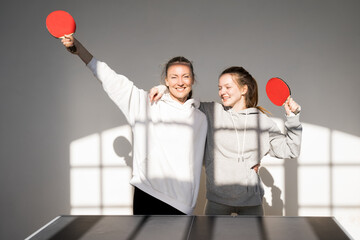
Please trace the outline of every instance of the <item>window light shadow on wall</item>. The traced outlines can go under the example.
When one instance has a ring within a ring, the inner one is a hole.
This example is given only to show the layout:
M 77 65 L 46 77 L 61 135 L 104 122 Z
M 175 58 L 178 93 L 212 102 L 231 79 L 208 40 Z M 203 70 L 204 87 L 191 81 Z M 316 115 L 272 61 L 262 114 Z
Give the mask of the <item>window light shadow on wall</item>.
M 360 181 L 360 137 L 311 124 L 303 123 L 302 153 L 298 159 L 277 159 L 270 157 L 265 157 L 262 161 L 262 168 L 260 168 L 260 175 L 264 184 L 265 192 L 264 206 L 266 215 L 305 216 L 334 216 L 350 235 L 356 239 L 360 239 L 360 193 L 357 189 Z M 103 214 L 107 215 L 132 214 L 132 202 L 133 190 L 129 183 L 131 176 L 132 159 L 131 154 L 132 149 L 131 145 L 132 141 L 131 129 L 128 124 L 99 133 L 96 133 L 74 141 L 70 144 L 71 208 L 71 214 Z M 274 119 L 282 131 L 285 125 L 281 119 Z
M 360 137 L 323 127 L 311 124 L 303 123 L 303 132 L 301 153 L 299 159 L 277 159 L 270 157 L 265 157 L 262 161 L 263 170 L 260 167 L 260 175 L 264 183 L 265 191 L 264 207 L 266 215 L 282 215 L 281 213 L 287 216 L 334 216 L 346 230 L 356 239 L 360 239 L 360 192 L 356 190 L 357 185 L 360 181 Z M 274 119 L 282 130 L 284 122 L 279 119 Z
M 133 190 L 129 183 L 131 176 L 131 150 L 131 129 L 127 125 L 111 129 L 98 134 L 93 134 L 83 138 L 73 141 L 70 146 L 71 186 L 71 214 L 132 214 L 132 196 Z

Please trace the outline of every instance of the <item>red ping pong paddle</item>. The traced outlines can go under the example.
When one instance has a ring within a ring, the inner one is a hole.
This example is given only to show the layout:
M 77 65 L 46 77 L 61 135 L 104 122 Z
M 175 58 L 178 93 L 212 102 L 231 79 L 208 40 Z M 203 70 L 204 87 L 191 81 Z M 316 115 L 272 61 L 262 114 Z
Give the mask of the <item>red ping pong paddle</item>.
M 56 38 L 64 38 L 65 35 L 70 35 L 75 33 L 76 29 L 76 24 L 74 19 L 68 12 L 60 10 L 59 10 L 51 12 L 47 17 L 46 20 L 46 27 L 50 34 Z M 70 51 L 75 52 L 76 50 L 75 46 L 71 47 L 70 46 Z
M 285 81 L 284 81 L 280 78 L 274 77 L 276 78 L 272 78 L 267 82 L 266 87 L 266 92 L 268 97 L 272 103 L 278 106 L 282 106 L 291 94 L 291 92 L 290 88 Z
M 291 95 L 291 91 L 289 86 L 285 81 L 280 78 L 276 77 L 274 77 L 269 80 L 266 85 L 266 92 L 268 97 L 272 103 L 278 106 L 282 106 L 290 96 Z M 296 110 L 295 113 L 296 114 L 299 110 Z
M 56 38 L 63 38 L 65 34 L 66 35 L 70 35 L 76 32 L 76 24 L 74 19 L 68 12 L 60 10 L 59 10 L 51 12 L 47 17 L 46 20 L 46 27 L 50 34 Z

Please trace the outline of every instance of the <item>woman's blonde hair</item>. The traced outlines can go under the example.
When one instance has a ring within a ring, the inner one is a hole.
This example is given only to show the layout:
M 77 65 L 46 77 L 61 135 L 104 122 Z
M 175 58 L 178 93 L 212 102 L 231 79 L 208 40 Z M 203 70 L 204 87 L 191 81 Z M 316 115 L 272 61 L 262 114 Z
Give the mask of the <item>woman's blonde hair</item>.
M 170 67 L 170 66 L 179 64 L 187 66 L 190 68 L 192 80 L 193 84 L 195 81 L 195 77 L 193 63 L 189 60 L 186 58 L 182 56 L 178 56 L 169 60 L 165 65 L 162 72 L 161 81 L 164 85 L 165 84 L 165 80 L 167 76 L 168 72 L 168 70 Z M 191 99 L 192 95 L 192 90 L 191 90 L 187 98 L 187 99 Z

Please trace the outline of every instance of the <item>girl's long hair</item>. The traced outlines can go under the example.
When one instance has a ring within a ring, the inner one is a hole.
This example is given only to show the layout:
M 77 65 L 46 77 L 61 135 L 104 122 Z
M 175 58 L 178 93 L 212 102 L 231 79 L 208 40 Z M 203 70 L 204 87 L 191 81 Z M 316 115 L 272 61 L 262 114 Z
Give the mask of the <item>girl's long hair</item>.
M 245 97 L 246 108 L 256 108 L 260 110 L 263 113 L 271 115 L 269 111 L 264 108 L 260 106 L 258 106 L 258 86 L 256 81 L 249 72 L 244 69 L 243 67 L 233 66 L 226 69 L 221 73 L 219 77 L 220 77 L 225 74 L 230 74 L 238 85 L 240 87 L 244 86 L 246 85 L 248 89 L 246 94 Z

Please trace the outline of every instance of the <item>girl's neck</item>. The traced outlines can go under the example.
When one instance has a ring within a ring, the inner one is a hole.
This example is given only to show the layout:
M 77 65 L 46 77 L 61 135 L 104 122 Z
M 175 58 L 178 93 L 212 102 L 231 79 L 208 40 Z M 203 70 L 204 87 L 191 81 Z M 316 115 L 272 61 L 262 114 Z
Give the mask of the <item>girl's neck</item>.
M 239 112 L 247 108 L 245 102 L 243 101 L 238 101 L 232 108 L 233 111 L 238 112 Z

